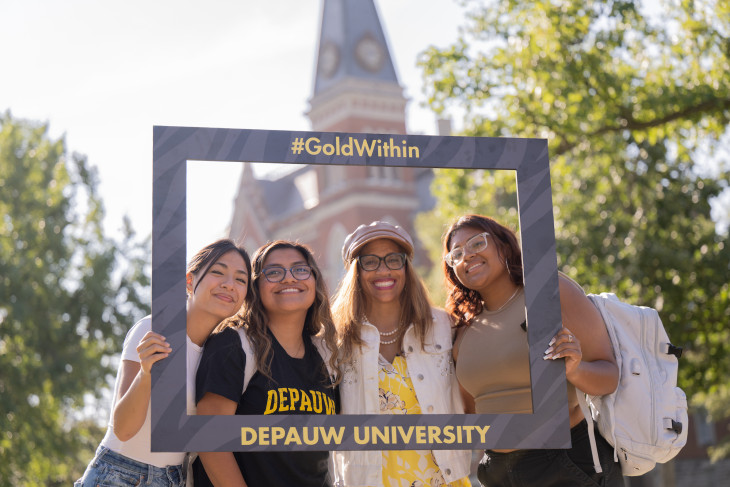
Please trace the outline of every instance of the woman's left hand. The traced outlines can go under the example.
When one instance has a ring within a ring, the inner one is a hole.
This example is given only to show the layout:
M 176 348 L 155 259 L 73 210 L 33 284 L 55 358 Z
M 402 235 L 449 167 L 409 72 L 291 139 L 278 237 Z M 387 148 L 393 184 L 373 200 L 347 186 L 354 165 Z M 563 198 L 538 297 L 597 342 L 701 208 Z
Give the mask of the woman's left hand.
M 544 360 L 552 359 L 565 358 L 566 376 L 571 376 L 573 372 L 577 369 L 582 359 L 582 354 L 580 342 L 567 328 L 562 327 L 549 343 L 549 347 L 545 351 Z

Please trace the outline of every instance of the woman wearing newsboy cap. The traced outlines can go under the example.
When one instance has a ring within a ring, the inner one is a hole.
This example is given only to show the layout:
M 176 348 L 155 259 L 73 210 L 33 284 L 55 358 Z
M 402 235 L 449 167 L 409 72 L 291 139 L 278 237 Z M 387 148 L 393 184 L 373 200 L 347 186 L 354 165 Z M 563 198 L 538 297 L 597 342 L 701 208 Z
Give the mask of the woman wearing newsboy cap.
M 367 225 L 361 225 L 345 239 L 342 254 L 346 271 L 333 302 L 333 314 L 338 331 L 343 378 L 340 387 L 343 414 L 442 414 L 463 413 L 463 407 L 451 357 L 452 331 L 451 321 L 445 312 L 431 306 L 426 289 L 411 264 L 414 252 L 412 239 L 404 229 L 383 221 L 377 221 Z M 365 486 L 438 485 L 467 486 L 471 455 L 469 451 L 442 450 L 412 451 L 389 450 L 340 452 L 335 453 L 335 468 L 338 479 L 346 486 Z

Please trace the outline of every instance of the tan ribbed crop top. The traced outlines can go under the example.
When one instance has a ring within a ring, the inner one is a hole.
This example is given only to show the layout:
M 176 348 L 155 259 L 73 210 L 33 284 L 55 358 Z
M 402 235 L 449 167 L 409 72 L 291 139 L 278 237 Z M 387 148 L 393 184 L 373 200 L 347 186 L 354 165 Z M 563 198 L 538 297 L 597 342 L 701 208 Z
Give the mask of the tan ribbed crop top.
M 502 308 L 496 311 L 483 311 L 461 334 L 457 341 L 458 349 L 458 357 L 456 365 L 456 374 L 461 386 L 475 398 L 476 414 L 507 414 L 532 413 L 532 407 L 528 343 L 526 331 L 522 326 L 526 319 L 524 291 L 520 289 Z

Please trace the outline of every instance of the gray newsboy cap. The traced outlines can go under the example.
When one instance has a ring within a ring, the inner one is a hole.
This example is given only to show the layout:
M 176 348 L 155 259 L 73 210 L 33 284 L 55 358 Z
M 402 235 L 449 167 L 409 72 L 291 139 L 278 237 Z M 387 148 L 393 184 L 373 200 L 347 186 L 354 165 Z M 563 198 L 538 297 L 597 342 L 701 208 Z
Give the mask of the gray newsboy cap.
M 375 221 L 368 225 L 361 225 L 353 232 L 346 237 L 342 250 L 342 255 L 343 261 L 347 264 L 353 259 L 358 250 L 371 241 L 381 238 L 389 239 L 402 246 L 405 250 L 409 258 L 412 258 L 414 251 L 412 239 L 402 227 L 394 225 L 384 221 Z

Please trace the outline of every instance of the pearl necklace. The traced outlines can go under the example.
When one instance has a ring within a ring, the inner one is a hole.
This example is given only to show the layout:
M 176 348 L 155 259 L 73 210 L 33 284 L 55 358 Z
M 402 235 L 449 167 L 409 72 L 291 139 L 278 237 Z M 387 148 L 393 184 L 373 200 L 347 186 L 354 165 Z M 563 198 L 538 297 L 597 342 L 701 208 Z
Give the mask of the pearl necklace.
M 390 340 L 382 340 L 382 337 L 389 337 L 397 334 L 399 330 L 398 326 L 396 328 L 392 330 L 387 332 L 383 332 L 379 330 L 379 334 L 381 338 L 380 340 L 380 344 L 383 345 L 389 345 L 397 342 L 398 338 L 397 336 L 394 338 Z M 367 317 L 364 319 L 370 323 L 369 319 Z
M 389 345 L 397 342 L 398 340 L 398 336 L 390 340 L 383 340 L 382 337 L 387 337 L 395 335 L 399 331 L 397 327 L 396 329 L 393 330 L 388 332 L 380 332 L 379 330 L 380 338 L 381 336 L 380 343 L 382 345 Z
M 389 345 L 397 342 L 398 338 L 397 336 L 395 339 L 383 341 L 381 338 L 380 343 L 382 345 Z

